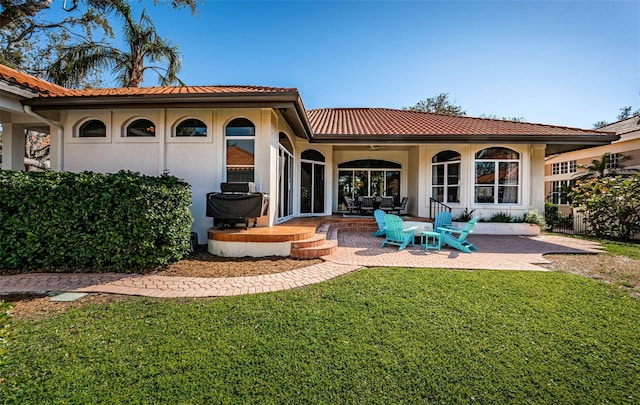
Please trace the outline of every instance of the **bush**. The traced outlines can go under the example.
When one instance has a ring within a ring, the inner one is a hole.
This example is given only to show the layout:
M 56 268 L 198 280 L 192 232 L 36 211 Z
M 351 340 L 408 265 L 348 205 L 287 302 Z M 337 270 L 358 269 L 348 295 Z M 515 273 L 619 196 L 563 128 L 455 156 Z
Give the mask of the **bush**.
M 188 252 L 192 218 L 189 210 L 191 194 L 189 185 L 174 177 L 166 174 L 158 177 L 146 176 L 126 170 L 113 174 L 54 172 L 28 172 L 0 171 L 0 230 L 0 269 L 12 269 L 19 272 L 45 268 L 80 269 L 92 271 L 132 271 L 159 266 L 182 258 Z
M 505 212 L 499 212 L 491 215 L 486 221 L 487 222 L 502 223 L 509 223 L 513 222 L 516 218 Z
M 470 221 L 473 217 L 473 215 L 472 214 L 476 211 L 473 209 L 469 210 L 468 208 L 465 208 L 457 217 L 453 219 L 453 221 L 460 222 L 466 222 Z
M 524 215 L 522 219 L 514 222 L 520 222 L 538 225 L 539 227 L 543 228 L 545 225 L 545 219 L 539 214 L 537 210 L 531 210 L 533 211 L 529 211 L 525 214 Z
M 640 175 L 628 177 L 597 178 L 580 182 L 572 189 L 571 196 L 574 205 L 579 211 L 587 213 L 586 218 L 589 227 L 588 232 L 597 237 L 612 238 L 618 238 L 630 240 L 640 233 Z
M 557 227 L 562 225 L 563 216 L 560 211 L 559 205 L 549 202 L 545 202 L 545 209 L 544 218 L 546 225 L 546 230 L 552 230 Z

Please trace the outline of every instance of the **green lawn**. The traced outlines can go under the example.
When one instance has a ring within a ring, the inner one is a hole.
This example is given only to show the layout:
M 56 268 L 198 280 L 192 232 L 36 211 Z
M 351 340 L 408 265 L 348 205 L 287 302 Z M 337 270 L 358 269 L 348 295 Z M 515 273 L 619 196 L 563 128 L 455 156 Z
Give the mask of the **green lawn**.
M 14 321 L 7 356 L 0 366 L 0 402 L 9 403 L 344 403 L 534 403 L 551 404 L 640 403 L 640 301 L 599 282 L 563 273 L 429 270 L 423 269 L 378 268 L 360 271 L 336 280 L 286 292 L 206 300 L 157 300 L 137 298 L 117 303 L 87 306 L 44 321 Z

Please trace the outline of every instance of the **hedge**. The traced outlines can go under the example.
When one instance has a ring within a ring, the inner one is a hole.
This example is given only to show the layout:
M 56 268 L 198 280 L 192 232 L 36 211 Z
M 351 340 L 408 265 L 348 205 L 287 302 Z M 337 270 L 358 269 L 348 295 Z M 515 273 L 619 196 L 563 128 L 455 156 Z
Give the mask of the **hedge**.
M 189 250 L 190 230 L 192 219 L 190 211 L 191 191 L 188 184 L 166 173 L 158 177 L 147 176 L 125 170 L 114 174 L 54 172 L 30 172 L 0 171 L 0 273 L 18 273 L 41 269 L 130 272 L 156 267 L 181 259 Z

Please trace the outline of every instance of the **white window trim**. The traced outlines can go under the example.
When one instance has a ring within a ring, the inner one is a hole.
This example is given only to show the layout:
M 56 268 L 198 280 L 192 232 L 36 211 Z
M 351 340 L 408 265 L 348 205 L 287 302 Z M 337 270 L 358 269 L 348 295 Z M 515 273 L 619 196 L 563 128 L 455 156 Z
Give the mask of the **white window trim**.
M 522 206 L 522 167 L 523 169 L 522 159 L 523 153 L 509 147 L 499 146 L 493 146 L 495 147 L 508 149 L 518 154 L 519 158 L 517 159 L 475 159 L 477 152 L 488 148 L 483 148 L 473 153 L 473 179 L 472 200 L 474 206 L 483 207 L 504 207 L 505 209 L 509 206 Z M 516 186 L 510 185 L 505 185 L 508 187 L 517 187 L 517 202 L 498 202 L 498 187 L 500 187 L 498 172 L 499 174 L 499 163 L 514 163 L 512 162 L 518 163 L 518 182 Z M 476 162 L 490 162 L 494 163 L 495 171 L 496 175 L 495 176 L 493 185 L 494 191 L 494 202 L 490 203 L 476 201 L 476 187 L 488 187 L 490 184 L 480 184 L 476 183 Z

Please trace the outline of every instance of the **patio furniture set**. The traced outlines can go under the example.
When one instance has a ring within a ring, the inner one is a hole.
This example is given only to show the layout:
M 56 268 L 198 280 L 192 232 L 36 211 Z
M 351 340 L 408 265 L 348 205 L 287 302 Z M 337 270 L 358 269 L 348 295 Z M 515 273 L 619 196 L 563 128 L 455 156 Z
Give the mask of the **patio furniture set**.
M 344 196 L 346 207 L 350 214 L 355 213 L 362 215 L 366 215 L 372 213 L 376 210 L 381 210 L 386 213 L 397 213 L 398 215 L 406 213 L 406 209 L 408 200 L 408 197 L 403 197 L 398 205 L 397 205 L 393 196 L 384 196 L 380 197 L 374 196 L 362 196 L 355 199 L 348 196 Z
M 430 249 L 440 251 L 443 245 L 447 245 L 466 253 L 470 253 L 478 249 L 466 239 L 471 232 L 474 226 L 478 222 L 479 217 L 472 218 L 463 228 L 457 228 L 452 226 L 452 215 L 448 212 L 441 212 L 436 216 L 433 228 L 433 230 L 419 230 L 420 246 L 427 251 Z M 405 224 L 399 216 L 392 214 L 388 214 L 380 209 L 374 211 L 374 216 L 378 225 L 378 230 L 372 235 L 377 236 L 385 236 L 382 247 L 390 244 L 398 246 L 398 250 L 402 250 L 410 244 L 413 248 L 418 226 L 413 226 L 405 227 Z

